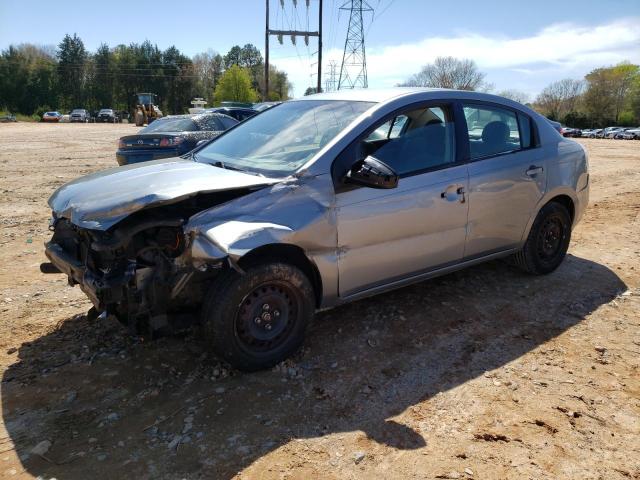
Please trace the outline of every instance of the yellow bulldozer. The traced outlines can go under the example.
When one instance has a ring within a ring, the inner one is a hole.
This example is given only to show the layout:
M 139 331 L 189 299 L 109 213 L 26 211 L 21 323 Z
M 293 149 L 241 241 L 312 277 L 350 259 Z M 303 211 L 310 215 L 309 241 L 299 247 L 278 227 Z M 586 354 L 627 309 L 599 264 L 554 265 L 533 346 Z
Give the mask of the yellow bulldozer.
M 157 96 L 152 93 L 137 93 L 133 116 L 135 121 L 135 126 L 141 126 L 152 123 L 155 120 L 163 116 L 162 112 L 155 103 Z

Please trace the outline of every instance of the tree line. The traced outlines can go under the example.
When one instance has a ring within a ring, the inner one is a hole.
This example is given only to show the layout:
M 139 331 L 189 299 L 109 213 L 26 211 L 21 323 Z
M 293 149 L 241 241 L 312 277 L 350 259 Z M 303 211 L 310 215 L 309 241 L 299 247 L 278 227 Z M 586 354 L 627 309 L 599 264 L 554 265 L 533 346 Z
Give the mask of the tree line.
M 74 108 L 98 109 L 107 108 L 130 111 L 135 101 L 134 93 L 151 92 L 158 95 L 159 105 L 164 112 L 172 114 L 184 113 L 194 97 L 202 97 L 211 105 L 224 101 L 259 101 L 264 84 L 264 59 L 255 45 L 233 46 L 225 56 L 211 50 L 189 57 L 173 46 L 163 51 L 149 41 L 112 47 L 102 43 L 94 53 L 88 51 L 80 37 L 67 34 L 56 48 L 29 44 L 11 45 L 0 53 L 0 109 L 27 115 L 39 115 L 48 110 L 68 111 Z M 289 98 L 292 87 L 285 73 L 270 65 L 269 79 L 270 87 L 268 100 L 283 100 Z
M 640 66 L 624 62 L 614 66 L 596 68 L 581 79 L 565 79 L 554 82 L 544 88 L 532 102 L 527 94 L 516 89 L 502 90 L 495 93 L 527 105 L 551 119 L 573 127 L 583 128 L 613 125 L 628 126 L 640 126 Z M 406 80 L 399 86 L 417 86 L 490 92 L 494 91 L 494 86 L 486 81 L 486 76 L 472 60 L 449 57 L 437 57 L 433 63 L 423 66 L 420 71 Z

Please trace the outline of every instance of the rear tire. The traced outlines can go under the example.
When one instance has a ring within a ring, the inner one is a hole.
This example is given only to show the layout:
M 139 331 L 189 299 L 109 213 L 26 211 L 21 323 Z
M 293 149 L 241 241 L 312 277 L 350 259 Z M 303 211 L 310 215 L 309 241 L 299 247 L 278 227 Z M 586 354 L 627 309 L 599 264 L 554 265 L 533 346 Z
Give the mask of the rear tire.
M 307 326 L 314 314 L 314 291 L 308 278 L 296 267 L 284 263 L 276 262 L 248 267 L 243 275 L 231 270 L 222 274 L 211 287 L 203 304 L 202 321 L 205 339 L 215 352 L 239 370 L 254 371 L 272 367 L 294 353 L 302 344 Z
M 570 214 L 562 204 L 551 201 L 540 210 L 533 224 L 528 237 L 522 250 L 512 256 L 512 260 L 515 265 L 528 273 L 536 275 L 543 275 L 553 272 L 564 260 L 570 241 L 572 224 Z

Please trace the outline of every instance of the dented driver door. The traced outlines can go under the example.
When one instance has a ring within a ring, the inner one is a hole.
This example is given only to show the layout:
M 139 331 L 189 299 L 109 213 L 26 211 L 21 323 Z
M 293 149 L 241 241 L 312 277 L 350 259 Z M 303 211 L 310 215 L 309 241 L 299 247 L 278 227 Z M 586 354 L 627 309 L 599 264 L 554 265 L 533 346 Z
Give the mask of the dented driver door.
M 403 111 L 389 122 L 389 129 L 383 124 L 362 141 L 364 150 L 392 168 L 400 177 L 397 187 L 390 189 L 378 189 L 365 186 L 338 188 L 336 192 L 338 244 L 339 295 L 344 298 L 414 276 L 436 268 L 460 262 L 463 256 L 465 243 L 468 207 L 468 165 L 457 161 L 453 120 L 450 109 L 445 105 Z M 400 129 L 394 128 L 399 120 L 404 126 Z M 381 139 L 386 130 L 387 137 Z

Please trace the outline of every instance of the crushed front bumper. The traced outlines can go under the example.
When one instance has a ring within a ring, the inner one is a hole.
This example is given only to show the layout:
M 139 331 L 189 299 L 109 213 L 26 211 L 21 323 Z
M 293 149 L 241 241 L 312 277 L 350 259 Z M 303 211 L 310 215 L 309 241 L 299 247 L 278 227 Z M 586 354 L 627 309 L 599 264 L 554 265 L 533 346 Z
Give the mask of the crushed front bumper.
M 129 264 L 125 271 L 117 274 L 107 274 L 92 271 L 71 255 L 66 252 L 60 245 L 52 241 L 45 244 L 45 254 L 52 264 L 61 272 L 66 274 L 71 285 L 78 284 L 81 289 L 91 301 L 98 311 L 105 311 L 109 305 L 115 304 L 125 299 L 128 286 L 135 275 L 135 263 Z

